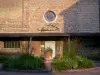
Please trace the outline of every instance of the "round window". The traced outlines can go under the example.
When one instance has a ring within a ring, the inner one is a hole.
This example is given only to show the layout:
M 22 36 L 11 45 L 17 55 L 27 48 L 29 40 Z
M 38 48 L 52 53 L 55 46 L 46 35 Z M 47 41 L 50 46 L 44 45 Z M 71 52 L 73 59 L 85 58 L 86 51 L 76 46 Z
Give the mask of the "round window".
M 44 17 L 46 21 L 51 22 L 55 20 L 56 16 L 56 14 L 52 11 L 47 11 L 44 15 Z

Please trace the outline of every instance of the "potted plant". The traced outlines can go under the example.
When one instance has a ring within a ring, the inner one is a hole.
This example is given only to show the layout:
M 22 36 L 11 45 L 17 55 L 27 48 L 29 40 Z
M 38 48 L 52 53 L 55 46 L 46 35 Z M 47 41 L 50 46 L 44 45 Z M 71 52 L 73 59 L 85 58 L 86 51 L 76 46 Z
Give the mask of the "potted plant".
M 52 54 L 53 52 L 52 48 L 48 47 L 44 49 L 45 58 L 47 59 L 51 59 L 52 58 Z

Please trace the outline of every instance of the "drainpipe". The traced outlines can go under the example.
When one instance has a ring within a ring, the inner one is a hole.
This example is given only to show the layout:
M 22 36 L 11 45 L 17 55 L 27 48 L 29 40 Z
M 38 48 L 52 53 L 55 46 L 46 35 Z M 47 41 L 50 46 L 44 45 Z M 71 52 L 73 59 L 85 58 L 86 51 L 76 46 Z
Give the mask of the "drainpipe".
M 29 48 L 29 55 L 33 54 L 32 53 L 32 37 L 30 37 Z

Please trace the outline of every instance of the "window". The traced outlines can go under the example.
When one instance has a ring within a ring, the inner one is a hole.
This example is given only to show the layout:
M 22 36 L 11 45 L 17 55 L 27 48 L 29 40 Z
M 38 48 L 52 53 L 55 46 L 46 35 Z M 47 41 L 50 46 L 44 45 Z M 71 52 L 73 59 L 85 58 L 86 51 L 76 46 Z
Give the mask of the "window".
M 55 20 L 56 16 L 56 14 L 52 11 L 47 11 L 44 15 L 44 17 L 46 21 L 51 22 Z
M 20 41 L 4 41 L 4 48 L 20 48 Z

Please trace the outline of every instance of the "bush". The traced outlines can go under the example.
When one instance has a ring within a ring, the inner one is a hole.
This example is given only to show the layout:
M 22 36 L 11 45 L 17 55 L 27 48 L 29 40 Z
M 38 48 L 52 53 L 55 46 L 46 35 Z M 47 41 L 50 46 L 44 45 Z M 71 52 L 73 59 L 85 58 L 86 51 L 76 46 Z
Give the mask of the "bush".
M 6 67 L 12 69 L 19 69 L 24 70 L 22 69 L 26 70 L 24 69 L 30 69 L 37 70 L 45 68 L 44 67 L 44 59 L 41 57 L 36 57 L 28 55 L 24 55 L 17 57 L 13 57 L 9 59 L 8 60 L 5 64 Z
M 68 69 L 68 64 L 67 66 L 66 60 L 65 62 L 63 58 L 62 61 L 60 57 L 59 59 L 55 59 L 53 63 L 53 68 L 56 70 L 60 71 L 64 71 Z
M 75 57 L 66 57 L 60 58 L 56 58 L 53 63 L 53 69 L 59 71 L 65 71 L 71 69 L 85 68 L 89 68 L 93 67 L 92 61 L 87 59 L 88 58 L 79 57 L 81 56 L 77 56 Z
M 84 57 L 77 56 L 76 58 L 77 58 L 78 63 L 78 67 L 81 68 L 89 68 L 93 67 L 93 62 L 90 60 Z
M 69 69 L 76 69 L 78 66 L 77 60 L 73 59 L 69 57 L 65 57 L 63 58 L 58 58 L 54 60 L 53 64 L 53 68 L 58 71 L 65 71 Z
M 3 63 L 8 60 L 8 58 L 4 56 L 0 56 L 0 63 Z

